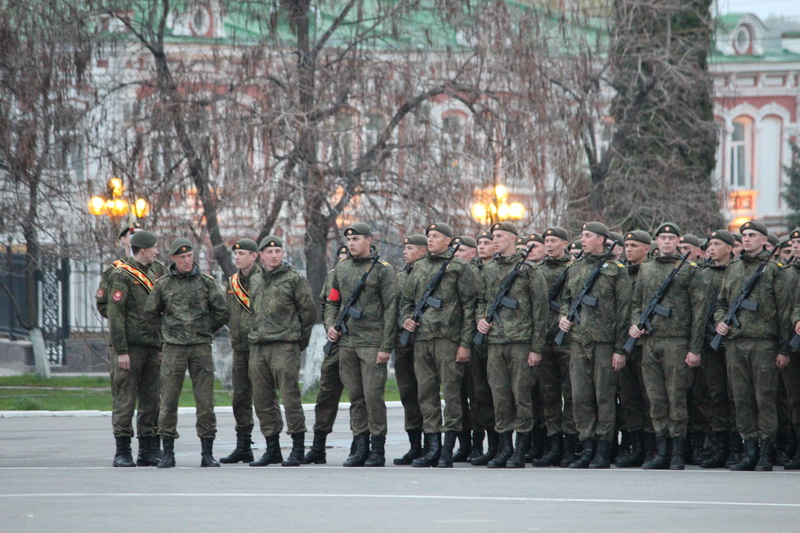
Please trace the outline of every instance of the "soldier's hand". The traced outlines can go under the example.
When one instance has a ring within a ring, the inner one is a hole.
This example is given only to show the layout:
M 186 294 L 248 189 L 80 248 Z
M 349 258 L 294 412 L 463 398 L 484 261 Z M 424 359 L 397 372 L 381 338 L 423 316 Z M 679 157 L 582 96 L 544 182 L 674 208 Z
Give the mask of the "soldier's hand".
M 412 318 L 408 318 L 404 320 L 403 324 L 403 328 L 408 331 L 411 332 L 415 332 L 419 324 L 418 324 L 411 319 Z
M 641 337 L 645 332 L 644 330 L 639 328 L 638 325 L 632 325 L 628 332 L 629 336 L 635 339 L 637 339 Z
M 716 330 L 717 333 L 723 336 L 725 336 L 729 333 L 731 329 L 729 325 L 728 325 L 723 322 L 719 322 L 717 325 Z
M 483 318 L 482 318 L 478 321 L 477 326 L 477 328 L 479 332 L 485 335 L 488 334 L 492 326 L 492 324 L 487 321 Z
M 379 351 L 377 355 L 376 364 L 380 365 L 389 363 L 390 358 L 391 354 L 388 352 L 383 352 Z
M 800 335 L 800 321 L 799 321 L 795 323 L 794 331 L 799 335 Z
M 541 354 L 534 352 L 530 352 L 528 356 L 528 363 L 529 367 L 535 367 L 539 365 L 542 359 L 542 358 Z
M 701 362 L 701 356 L 692 352 L 688 352 L 686 356 L 685 361 L 688 366 L 693 368 L 700 366 Z
M 614 353 L 612 357 L 612 367 L 615 372 L 617 372 L 624 368 L 626 364 L 626 356 L 618 353 Z
M 778 354 L 776 358 L 776 366 L 780 369 L 782 369 L 788 367 L 790 363 L 790 357 L 780 354 Z
M 457 350 L 455 359 L 457 363 L 464 363 L 469 362 L 470 358 L 470 349 L 460 346 L 459 346 Z
M 566 333 L 570 331 L 570 330 L 573 325 L 573 323 L 569 321 L 566 317 L 562 317 L 559 321 L 559 328 Z
M 332 342 L 336 342 L 341 336 L 340 332 L 337 331 L 334 327 L 330 327 L 327 331 L 327 338 Z
M 130 368 L 130 359 L 129 354 L 118 354 L 117 359 L 118 364 L 119 368 L 127 370 L 131 369 Z

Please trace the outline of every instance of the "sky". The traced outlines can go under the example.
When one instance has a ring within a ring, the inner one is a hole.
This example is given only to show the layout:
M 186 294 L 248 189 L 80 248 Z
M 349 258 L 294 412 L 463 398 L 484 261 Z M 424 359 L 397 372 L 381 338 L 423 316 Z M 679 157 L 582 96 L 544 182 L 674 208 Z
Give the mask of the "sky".
M 734 12 L 738 13 L 742 12 L 753 13 L 763 20 L 771 16 L 792 18 L 790 19 L 800 22 L 800 0 L 717 0 L 717 5 L 721 14 Z

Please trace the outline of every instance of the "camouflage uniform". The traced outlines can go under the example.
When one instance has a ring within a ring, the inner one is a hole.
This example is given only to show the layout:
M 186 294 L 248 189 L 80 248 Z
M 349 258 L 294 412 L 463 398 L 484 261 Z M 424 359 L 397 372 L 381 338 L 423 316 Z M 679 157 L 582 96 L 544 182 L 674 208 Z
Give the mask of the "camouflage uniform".
M 781 378 L 786 394 L 788 404 L 789 416 L 796 437 L 796 441 L 800 443 L 800 364 L 794 361 L 787 367 L 780 370 Z M 800 302 L 800 293 L 798 289 L 800 281 L 800 263 L 794 262 L 787 266 L 784 270 L 787 278 L 787 285 L 792 288 L 792 305 L 795 306 Z M 800 468 L 800 445 L 799 443 L 797 454 L 795 455 L 796 463 L 796 468 Z
M 473 345 L 470 356 L 467 386 L 470 405 L 469 404 L 470 421 L 473 431 L 486 430 L 494 430 L 495 424 L 494 407 L 491 389 L 489 385 L 487 369 L 488 363 L 488 347 L 485 343 L 481 346 Z M 483 267 L 477 264 L 470 264 L 476 284 L 476 310 L 475 317 L 476 321 L 482 317 L 478 308 L 478 303 L 483 297 L 484 292 Z M 473 330 L 473 335 L 478 331 Z
M 321 372 L 315 407 L 315 422 L 313 428 L 314 433 L 329 434 L 332 430 L 338 411 L 339 404 L 344 388 L 340 375 L 339 367 L 340 363 L 338 343 L 333 345 L 331 353 L 324 357 L 321 367 Z M 324 321 L 327 298 L 331 287 L 334 271 L 330 270 L 327 275 L 319 298 L 321 315 Z M 326 331 L 334 323 L 323 323 Z
M 414 368 L 414 341 L 413 336 L 407 346 L 403 347 L 398 343 L 395 349 L 395 364 L 394 368 L 400 399 L 404 409 L 404 425 L 407 432 L 416 430 L 423 431 L 423 417 L 419 402 L 419 395 L 418 384 Z M 406 266 L 397 273 L 399 291 L 398 302 L 401 306 L 402 291 L 409 276 L 413 269 L 413 263 Z M 403 318 L 398 310 L 398 337 L 404 330 L 402 326 Z

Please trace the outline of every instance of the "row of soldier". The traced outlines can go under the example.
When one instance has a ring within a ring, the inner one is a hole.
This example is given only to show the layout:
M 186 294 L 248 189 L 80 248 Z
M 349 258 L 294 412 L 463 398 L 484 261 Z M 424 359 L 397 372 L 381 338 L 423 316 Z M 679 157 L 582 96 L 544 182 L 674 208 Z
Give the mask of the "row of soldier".
M 711 233 L 705 246 L 670 223 L 660 225 L 653 237 L 641 230 L 615 236 L 600 222 L 584 223 L 578 242 L 559 226 L 521 238 L 515 225 L 504 221 L 475 237 L 456 237 L 451 227 L 440 222 L 404 239 L 404 268 L 398 273 L 378 256 L 370 226 L 359 222 L 346 229 L 338 263 L 328 276 L 320 300 L 328 344 L 322 370 L 311 449 L 304 455 L 305 423 L 298 387 L 300 352 L 308 346 L 315 314 L 308 282 L 283 261 L 283 242 L 277 237 L 237 241 L 233 251 L 238 273 L 230 278 L 227 303 L 211 278 L 199 274 L 190 242 L 178 238 L 169 249 L 173 265 L 160 281 L 153 234 L 137 230 L 131 238 L 133 257 L 108 270 L 98 293 L 98 308 L 108 311 L 117 365 L 113 365 L 115 466 L 152 465 L 173 467 L 177 398 L 188 366 L 197 404 L 197 432 L 203 446 L 202 466 L 218 466 L 211 453 L 216 426 L 213 410 L 211 335 L 228 320 L 233 348 L 233 406 L 238 446 L 223 462 L 248 462 L 252 465 L 326 463 L 326 436 L 331 433 L 343 389 L 348 388 L 353 442 L 345 466 L 384 466 L 386 427 L 384 388 L 392 351 L 410 447 L 394 464 L 449 467 L 459 460 L 490 467 L 557 466 L 606 468 L 611 465 L 683 469 L 686 456 L 705 467 L 771 470 L 778 425 L 779 381 L 787 393 L 791 422 L 800 427 L 800 371 L 788 362 L 788 342 L 794 322 L 788 280 L 794 272 L 769 261 L 767 229 L 756 221 L 743 225 L 740 238 L 722 229 Z M 293 450 L 284 461 L 278 437 L 283 428 L 276 392 L 280 391 Z M 252 450 L 253 406 L 266 442 L 265 454 L 255 461 Z M 139 459 L 134 464 L 130 449 L 132 414 L 138 394 Z M 162 344 L 160 409 L 151 392 L 158 389 L 158 351 Z M 744 298 L 738 298 L 754 269 L 761 271 Z M 729 338 L 717 351 L 708 346 L 713 335 Z M 748 303 L 730 319 L 725 313 L 742 299 Z M 800 468 L 800 453 L 784 466 Z M 625 245 L 626 265 L 618 260 L 622 247 L 610 243 Z M 704 252 L 703 269 L 696 262 Z M 734 255 L 738 241 L 744 250 Z

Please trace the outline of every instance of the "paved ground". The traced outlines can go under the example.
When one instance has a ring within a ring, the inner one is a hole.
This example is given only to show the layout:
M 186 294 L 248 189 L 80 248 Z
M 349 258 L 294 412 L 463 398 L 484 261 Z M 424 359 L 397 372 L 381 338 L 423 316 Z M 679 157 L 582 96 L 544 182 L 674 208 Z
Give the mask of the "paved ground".
M 583 531 L 697 531 L 710 532 L 795 531 L 800 517 L 800 474 L 778 470 L 772 473 L 738 473 L 691 468 L 683 472 L 647 472 L 640 470 L 575 471 L 560 469 L 491 470 L 462 465 L 446 470 L 388 466 L 375 469 L 347 469 L 340 467 L 350 443 L 344 409 L 329 442 L 329 465 L 317 466 L 252 468 L 241 464 L 214 469 L 199 469 L 199 442 L 194 435 L 193 415 L 183 414 L 179 418 L 182 437 L 176 444 L 178 468 L 166 470 L 151 468 L 112 469 L 113 443 L 108 416 L 32 417 L 0 418 L 0 531 L 5 533 L 63 531 L 98 532 L 161 531 L 404 532 L 413 530 L 442 532 Z M 388 414 L 391 433 L 386 446 L 389 463 L 405 449 L 401 409 L 393 406 Z M 215 445 L 216 457 L 226 454 L 235 446 L 232 415 L 222 412 L 218 417 L 220 433 Z M 263 453 L 263 441 L 259 439 L 257 454 Z M 281 437 L 286 450 L 290 439 Z

